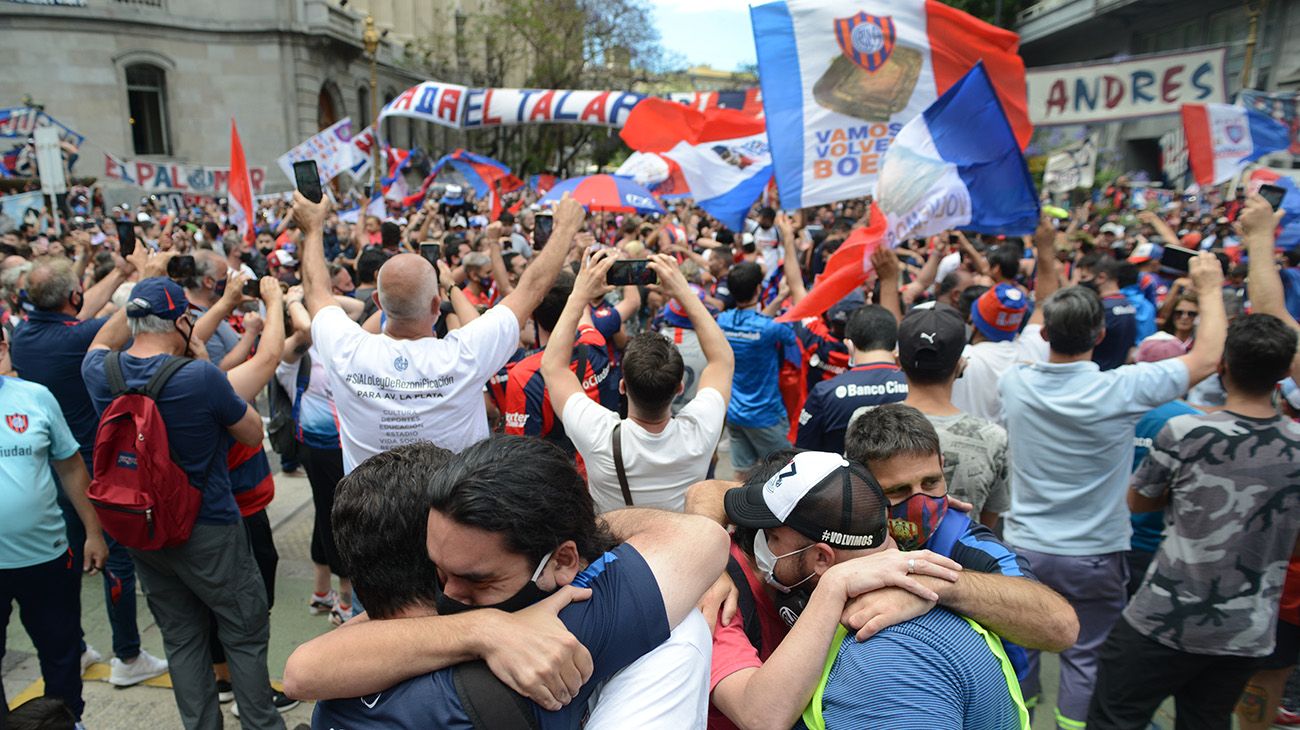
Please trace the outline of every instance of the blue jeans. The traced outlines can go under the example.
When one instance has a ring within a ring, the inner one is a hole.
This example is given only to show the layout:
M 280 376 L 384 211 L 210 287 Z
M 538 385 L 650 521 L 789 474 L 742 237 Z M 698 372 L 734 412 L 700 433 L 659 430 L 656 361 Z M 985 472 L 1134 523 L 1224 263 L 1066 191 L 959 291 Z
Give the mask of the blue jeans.
M 727 424 L 730 435 L 730 451 L 733 468 L 738 472 L 749 470 L 773 452 L 792 448 L 787 438 L 789 423 L 783 418 L 775 424 L 765 427 L 746 427 L 731 423 Z
M 106 608 L 112 633 L 113 654 L 124 661 L 130 661 L 140 654 L 140 641 L 136 613 L 136 590 L 135 567 L 127 550 L 108 535 L 103 533 L 110 552 L 102 575 Z M 86 537 L 84 526 L 60 487 L 57 496 L 57 501 L 64 515 L 67 535 L 75 566 L 80 567 L 83 563 L 84 546 Z M 83 639 L 80 643 L 83 652 L 85 647 Z M 80 638 L 82 633 L 78 624 Z

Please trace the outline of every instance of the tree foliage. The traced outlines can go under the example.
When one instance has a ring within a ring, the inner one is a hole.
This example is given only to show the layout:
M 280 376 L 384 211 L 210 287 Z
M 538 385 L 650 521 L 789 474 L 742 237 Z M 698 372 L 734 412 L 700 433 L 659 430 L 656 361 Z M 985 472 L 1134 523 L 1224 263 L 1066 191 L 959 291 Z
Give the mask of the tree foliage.
M 522 85 L 529 88 L 596 89 L 628 89 L 663 67 L 664 57 L 647 0 L 496 0 L 486 5 L 483 14 L 473 17 L 463 30 L 464 47 L 486 49 L 483 78 L 484 83 Z M 566 172 L 589 141 L 598 141 L 601 150 L 608 146 L 605 130 L 564 125 L 526 126 L 475 134 L 471 139 L 520 170 L 552 169 Z
M 1017 14 L 1023 9 L 1034 4 L 1036 0 L 943 0 L 946 4 L 970 14 L 989 23 L 1008 29 L 1014 29 Z M 1000 5 L 1000 21 L 998 16 Z

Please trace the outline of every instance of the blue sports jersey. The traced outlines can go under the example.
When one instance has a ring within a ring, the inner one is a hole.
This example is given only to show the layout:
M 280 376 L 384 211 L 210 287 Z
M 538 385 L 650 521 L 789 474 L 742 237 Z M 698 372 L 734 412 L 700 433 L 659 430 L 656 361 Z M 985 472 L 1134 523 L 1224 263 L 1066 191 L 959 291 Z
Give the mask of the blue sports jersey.
M 1156 306 L 1148 300 L 1145 294 L 1137 285 L 1124 287 L 1121 291 L 1133 306 L 1135 319 L 1135 342 L 1140 342 L 1157 331 L 1156 316 Z
M 721 314 L 717 320 L 733 350 L 735 362 L 731 400 L 728 407 L 727 422 L 741 427 L 766 428 L 782 422 L 787 415 L 779 388 L 780 365 L 783 359 L 796 367 L 800 366 L 800 350 L 792 326 L 778 322 L 752 309 L 732 309 Z
M 908 392 L 906 377 L 894 363 L 870 363 L 851 367 L 847 372 L 817 384 L 810 392 L 799 418 L 796 448 L 840 453 L 844 451 L 845 432 L 854 413 L 860 408 L 873 407 L 906 400 Z
M 966 621 L 943 608 L 935 608 L 920 617 L 885 629 L 865 642 L 858 642 L 853 634 L 844 637 L 821 699 L 826 728 L 888 728 L 892 730 L 958 730 L 995 730 L 1019 728 L 1019 712 L 1009 690 L 1002 666 L 983 638 Z M 801 720 L 797 728 L 807 728 Z
M 1151 410 L 1139 420 L 1135 428 L 1135 445 L 1133 465 L 1133 471 L 1137 470 L 1146 457 L 1155 438 L 1167 422 L 1174 417 L 1189 414 L 1200 414 L 1204 412 L 1179 399 Z M 1131 544 L 1133 550 L 1155 553 L 1162 539 L 1164 524 L 1164 510 L 1151 512 L 1132 513 L 1130 519 L 1133 529 Z
M 602 301 L 599 306 L 588 307 L 592 324 L 601 334 L 612 349 L 614 336 L 622 330 L 622 317 L 617 308 Z
M 1279 272 L 1282 279 L 1284 290 L 1284 305 L 1293 318 L 1300 320 L 1300 269 L 1292 267 L 1282 267 Z
M 88 469 L 92 468 L 93 447 L 98 426 L 98 414 L 92 404 L 80 371 L 82 361 L 89 347 L 108 318 L 102 318 L 79 321 L 75 317 L 57 312 L 35 310 L 30 312 L 27 320 L 18 324 L 12 335 L 11 356 L 13 366 L 23 379 L 46 386 L 54 395 L 86 461 Z
M 601 683 L 668 639 L 670 630 L 657 582 L 647 563 L 631 545 L 623 544 L 596 560 L 574 579 L 575 586 L 592 588 L 593 594 L 589 600 L 568 605 L 558 614 L 562 623 L 591 653 L 594 671 L 572 702 L 558 712 L 549 712 L 532 705 L 542 730 L 577 728 L 586 712 L 590 696 Z M 453 728 L 469 730 L 473 727 L 455 687 L 455 668 L 451 667 L 411 679 L 378 694 L 357 698 L 317 702 L 311 725 L 316 730 L 342 729 L 353 730 L 403 728 L 422 730 L 429 728 Z
M 62 513 L 56 502 L 57 491 L 50 462 L 64 460 L 78 453 L 78 445 L 53 394 L 43 385 L 9 377 L 0 377 L 0 406 L 3 410 L 3 422 L 0 426 L 0 569 L 24 568 L 48 562 L 67 552 L 69 547 Z
M 1120 367 L 1126 363 L 1130 351 L 1137 343 L 1137 331 L 1136 308 L 1122 292 L 1102 297 L 1102 303 L 1105 315 L 1105 333 L 1103 339 L 1093 350 L 1092 361 L 1097 363 L 1102 371 Z

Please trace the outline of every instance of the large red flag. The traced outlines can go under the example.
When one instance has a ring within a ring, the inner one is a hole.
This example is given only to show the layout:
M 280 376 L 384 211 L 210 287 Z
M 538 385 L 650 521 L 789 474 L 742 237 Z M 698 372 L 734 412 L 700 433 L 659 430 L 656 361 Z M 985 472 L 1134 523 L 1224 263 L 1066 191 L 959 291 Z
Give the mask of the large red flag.
M 855 229 L 830 258 L 823 273 L 817 278 L 808 294 L 800 302 L 778 318 L 777 322 L 792 322 L 822 314 L 852 291 L 866 283 L 872 270 L 870 257 L 883 242 L 887 226 L 885 217 L 873 202 L 870 209 L 870 223 L 867 227 Z
M 255 242 L 255 233 L 253 224 L 255 210 L 253 200 L 251 181 L 242 144 L 239 137 L 235 121 L 232 116 L 231 159 L 231 170 L 228 185 L 229 200 L 230 204 L 229 213 L 231 221 L 247 243 Z

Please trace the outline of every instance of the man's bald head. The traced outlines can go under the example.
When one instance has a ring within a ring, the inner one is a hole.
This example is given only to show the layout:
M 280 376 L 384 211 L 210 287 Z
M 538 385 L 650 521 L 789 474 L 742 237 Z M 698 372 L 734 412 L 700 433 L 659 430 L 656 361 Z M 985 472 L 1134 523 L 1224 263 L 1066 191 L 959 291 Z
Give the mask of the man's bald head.
M 379 304 L 390 319 L 403 320 L 414 320 L 431 316 L 435 310 L 432 305 L 438 297 L 437 273 L 427 260 L 417 254 L 403 253 L 392 257 L 380 268 L 377 279 Z

